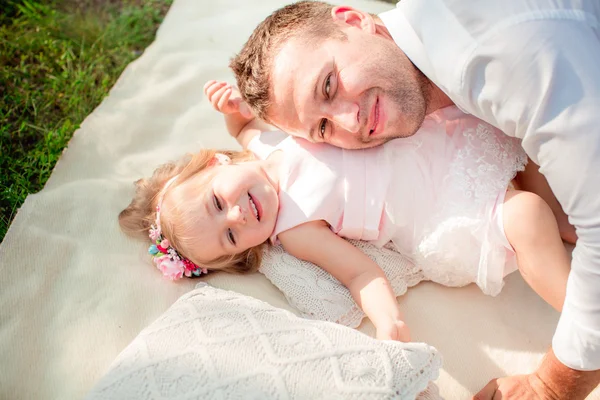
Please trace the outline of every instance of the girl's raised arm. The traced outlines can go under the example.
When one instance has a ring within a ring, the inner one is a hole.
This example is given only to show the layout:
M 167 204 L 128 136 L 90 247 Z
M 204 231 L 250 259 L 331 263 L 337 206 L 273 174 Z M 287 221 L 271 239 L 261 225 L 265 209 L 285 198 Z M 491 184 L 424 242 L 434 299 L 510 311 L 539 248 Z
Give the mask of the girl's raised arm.
M 206 83 L 204 87 L 204 92 L 208 99 L 216 110 L 224 114 L 227 128 L 229 132 L 245 150 L 253 137 L 263 132 L 271 130 L 268 125 L 255 117 L 248 106 L 242 99 L 236 88 L 226 82 L 220 82 L 212 80 Z
M 299 258 L 316 264 L 331 274 L 349 289 L 354 299 L 375 325 L 378 339 L 391 340 L 410 341 L 409 330 L 403 319 L 398 303 L 388 280 L 379 266 L 361 251 L 345 240 L 333 233 L 324 221 L 312 221 L 278 234 L 278 238 L 287 252 Z

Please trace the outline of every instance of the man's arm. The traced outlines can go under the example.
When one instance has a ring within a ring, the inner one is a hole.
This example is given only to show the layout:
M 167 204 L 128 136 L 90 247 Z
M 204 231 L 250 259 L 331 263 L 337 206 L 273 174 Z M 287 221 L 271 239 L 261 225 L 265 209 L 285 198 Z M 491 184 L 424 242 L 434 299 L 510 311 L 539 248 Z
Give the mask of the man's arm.
M 552 349 L 550 349 L 535 374 L 541 383 L 546 386 L 547 391 L 554 394 L 557 399 L 585 398 L 593 388 L 597 385 L 600 380 L 600 370 L 594 371 L 581 371 L 572 369 L 566 366 L 557 359 Z
M 523 139 L 523 146 L 531 158 L 538 164 L 571 222 L 577 228 L 578 242 L 573 254 L 572 269 L 569 277 L 565 304 L 553 341 L 553 347 L 531 379 L 538 380 L 547 390 L 547 398 L 583 398 L 599 384 L 600 354 L 600 111 L 600 45 L 597 33 L 580 20 L 544 20 L 513 25 L 481 44 L 477 52 L 489 57 L 474 57 L 465 70 L 475 75 L 463 94 L 473 114 L 495 125 L 507 133 Z M 508 387 L 510 378 L 505 378 L 502 382 Z

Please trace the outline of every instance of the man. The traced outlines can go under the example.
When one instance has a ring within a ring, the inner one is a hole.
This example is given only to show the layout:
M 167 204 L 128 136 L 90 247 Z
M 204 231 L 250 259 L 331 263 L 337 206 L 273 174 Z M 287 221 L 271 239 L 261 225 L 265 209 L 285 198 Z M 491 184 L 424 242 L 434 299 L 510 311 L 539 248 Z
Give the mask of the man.
M 317 2 L 302 2 L 278 10 L 259 25 L 240 53 L 231 63 L 243 96 L 257 115 L 291 134 L 347 148 L 365 148 L 381 144 L 388 140 L 414 134 L 427 114 L 452 104 L 494 125 L 509 135 L 520 138 L 530 158 L 538 165 L 577 231 L 579 239 L 574 252 L 565 305 L 550 349 L 538 370 L 529 375 L 503 378 L 491 381 L 476 397 L 482 399 L 584 398 L 600 381 L 600 1 L 531 1 L 403 0 L 395 10 L 374 16 L 346 6 L 337 7 Z

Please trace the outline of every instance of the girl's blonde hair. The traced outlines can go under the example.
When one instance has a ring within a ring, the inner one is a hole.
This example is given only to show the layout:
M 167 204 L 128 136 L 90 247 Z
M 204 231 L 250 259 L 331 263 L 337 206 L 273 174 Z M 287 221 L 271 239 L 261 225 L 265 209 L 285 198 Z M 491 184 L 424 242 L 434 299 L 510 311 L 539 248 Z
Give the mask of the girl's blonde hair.
M 216 154 L 221 153 L 231 157 L 232 164 L 255 160 L 254 154 L 249 151 L 214 150 L 204 149 L 196 154 L 187 154 L 177 162 L 166 163 L 157 168 L 149 179 L 142 178 L 135 182 L 136 189 L 134 197 L 128 207 L 121 211 L 118 218 L 120 226 L 124 233 L 135 237 L 144 238 L 150 242 L 148 234 L 151 226 L 155 223 L 158 198 L 166 184 L 173 177 L 178 176 L 166 191 L 170 191 L 209 167 Z M 162 232 L 179 254 L 200 266 L 212 270 L 220 270 L 236 273 L 243 273 L 256 270 L 260 264 L 264 243 L 235 255 L 223 256 L 209 262 L 200 263 L 194 260 L 191 249 L 199 245 L 194 237 L 186 233 L 190 230 L 190 219 L 185 210 L 191 209 L 182 205 L 161 213 L 161 224 Z

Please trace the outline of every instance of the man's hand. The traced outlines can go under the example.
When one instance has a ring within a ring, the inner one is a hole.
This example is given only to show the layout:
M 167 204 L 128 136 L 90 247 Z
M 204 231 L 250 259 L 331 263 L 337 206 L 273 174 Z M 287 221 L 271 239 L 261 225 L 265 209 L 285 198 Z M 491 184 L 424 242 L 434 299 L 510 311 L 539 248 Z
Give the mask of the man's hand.
M 580 371 L 572 369 L 562 364 L 556 357 L 552 349 L 550 349 L 536 372 L 532 374 L 495 379 L 489 382 L 473 399 L 478 400 L 508 400 L 512 399 L 571 400 L 583 400 L 600 382 L 600 371 Z
M 226 115 L 231 114 L 240 113 L 245 119 L 252 119 L 253 115 L 247 103 L 242 100 L 241 96 L 236 88 L 226 82 L 220 82 L 212 80 L 205 84 L 204 88 L 204 92 L 208 99 L 216 110 Z
M 474 400 L 508 400 L 512 399 L 517 400 L 559 400 L 554 394 L 550 392 L 543 382 L 539 378 L 535 373 L 528 375 L 521 375 L 495 379 L 489 382 L 474 398 Z

